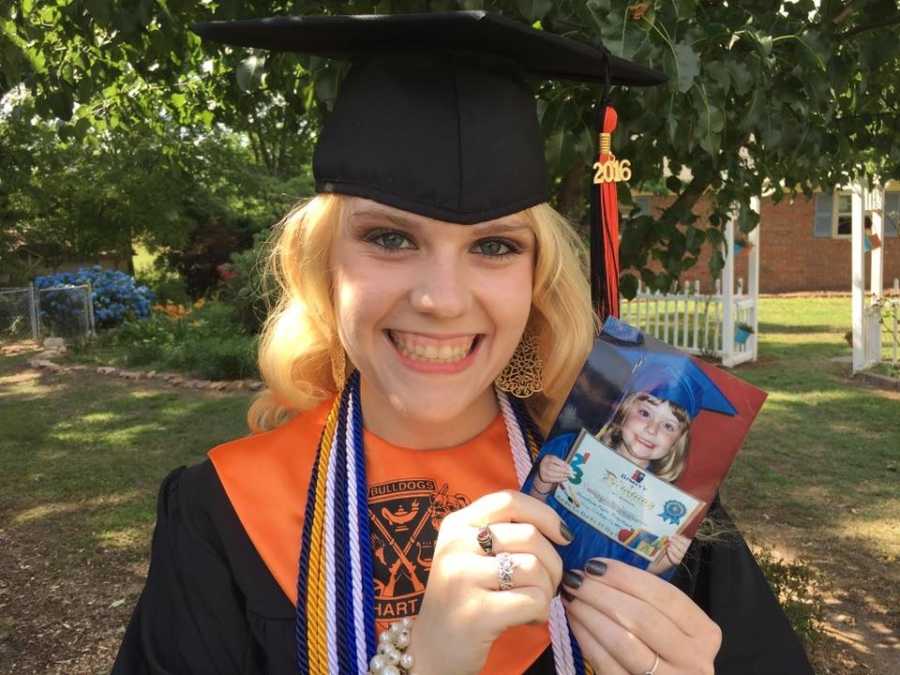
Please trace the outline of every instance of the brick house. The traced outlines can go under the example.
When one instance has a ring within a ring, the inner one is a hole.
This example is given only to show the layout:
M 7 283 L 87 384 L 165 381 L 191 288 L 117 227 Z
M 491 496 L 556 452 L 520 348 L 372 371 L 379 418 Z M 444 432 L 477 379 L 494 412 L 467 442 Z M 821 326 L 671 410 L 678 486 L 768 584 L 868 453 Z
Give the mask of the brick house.
M 777 204 L 767 198 L 761 199 L 760 293 L 835 291 L 850 292 L 851 276 L 851 246 L 850 195 L 848 191 L 836 190 L 832 193 L 816 192 L 811 200 L 801 195 L 793 199 L 786 198 Z M 887 289 L 900 274 L 900 180 L 887 183 L 885 195 L 885 234 L 882 244 L 884 251 L 884 284 Z M 684 281 L 700 280 L 702 289 L 707 293 L 713 286 L 708 266 L 709 248 L 702 252 L 697 265 L 686 273 Z M 635 198 L 641 210 L 655 215 L 670 202 L 673 198 L 642 195 Z M 747 250 L 738 253 L 735 262 L 735 277 L 747 280 Z M 693 210 L 701 216 L 706 209 L 702 199 Z

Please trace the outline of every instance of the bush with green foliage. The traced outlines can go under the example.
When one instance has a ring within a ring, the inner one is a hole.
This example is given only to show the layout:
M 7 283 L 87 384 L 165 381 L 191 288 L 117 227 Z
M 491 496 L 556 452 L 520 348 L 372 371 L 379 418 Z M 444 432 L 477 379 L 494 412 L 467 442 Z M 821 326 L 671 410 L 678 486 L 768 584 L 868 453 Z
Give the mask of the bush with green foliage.
M 115 342 L 125 350 L 125 363 L 130 366 L 152 366 L 180 371 L 208 379 L 219 380 L 257 377 L 257 337 L 246 333 L 237 321 L 234 307 L 220 302 L 209 302 L 180 319 L 174 319 L 158 311 L 146 320 L 128 321 L 117 331 Z
M 271 298 L 270 294 L 274 287 L 265 277 L 265 269 L 268 256 L 271 251 L 271 233 L 267 230 L 256 234 L 253 247 L 231 255 L 229 264 L 220 267 L 221 284 L 219 298 L 233 306 L 240 322 L 248 332 L 255 334 L 259 332 L 266 317 Z

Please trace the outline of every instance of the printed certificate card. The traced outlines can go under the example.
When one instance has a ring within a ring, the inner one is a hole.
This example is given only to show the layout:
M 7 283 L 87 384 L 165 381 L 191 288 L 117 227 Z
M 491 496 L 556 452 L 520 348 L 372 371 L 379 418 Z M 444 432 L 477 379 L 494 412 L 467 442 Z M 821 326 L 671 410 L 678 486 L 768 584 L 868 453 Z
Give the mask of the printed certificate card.
M 522 489 L 556 509 L 576 537 L 571 544 L 558 548 L 566 569 L 581 569 L 591 557 L 615 558 L 668 578 L 681 561 L 767 394 L 719 368 L 671 347 L 614 318 L 607 320 Z
M 583 430 L 572 445 L 567 461 L 573 469 L 573 476 L 556 487 L 555 498 L 560 505 L 604 535 L 615 540 L 649 561 L 653 561 L 663 549 L 670 537 L 679 532 L 703 504 L 700 500 L 633 464 Z

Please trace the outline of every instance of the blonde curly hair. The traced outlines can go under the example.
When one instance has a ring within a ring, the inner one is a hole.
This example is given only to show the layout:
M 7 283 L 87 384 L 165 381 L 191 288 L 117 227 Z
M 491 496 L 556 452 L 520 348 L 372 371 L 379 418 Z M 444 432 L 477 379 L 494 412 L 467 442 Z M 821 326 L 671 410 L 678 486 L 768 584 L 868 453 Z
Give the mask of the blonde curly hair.
M 334 236 L 346 216 L 347 197 L 336 194 L 322 194 L 296 206 L 273 230 L 266 278 L 277 284 L 274 302 L 262 332 L 259 349 L 259 368 L 268 389 L 255 400 L 248 413 L 248 424 L 253 433 L 273 429 L 298 412 L 311 409 L 338 391 L 332 372 L 331 356 L 339 342 L 332 299 L 333 291 L 328 262 Z M 565 219 L 545 202 L 523 211 L 537 241 L 530 326 L 537 338 L 544 364 L 544 390 L 525 401 L 530 413 L 545 433 L 552 423 L 591 348 L 598 326 L 590 301 L 590 291 L 585 268 L 584 246 Z

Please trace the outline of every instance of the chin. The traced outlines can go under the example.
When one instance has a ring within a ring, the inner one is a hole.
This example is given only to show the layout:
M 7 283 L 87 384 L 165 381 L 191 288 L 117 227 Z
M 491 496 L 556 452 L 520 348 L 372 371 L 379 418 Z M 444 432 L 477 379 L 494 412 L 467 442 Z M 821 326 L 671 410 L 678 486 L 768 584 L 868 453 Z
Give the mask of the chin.
M 442 425 L 458 419 L 477 404 L 483 393 L 474 396 L 469 392 L 464 393 L 455 391 L 451 388 L 434 387 L 428 390 L 407 390 L 403 388 L 397 388 L 387 397 L 391 405 L 399 414 L 413 422 L 438 425 Z

